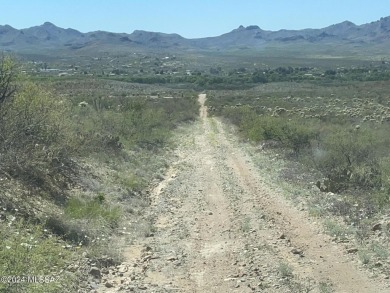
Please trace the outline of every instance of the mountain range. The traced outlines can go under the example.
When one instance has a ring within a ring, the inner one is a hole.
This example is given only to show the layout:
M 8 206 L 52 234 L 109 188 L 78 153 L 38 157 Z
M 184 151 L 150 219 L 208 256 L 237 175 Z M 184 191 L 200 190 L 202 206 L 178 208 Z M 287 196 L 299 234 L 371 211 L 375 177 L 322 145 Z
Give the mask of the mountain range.
M 50 22 L 46 22 L 42 25 L 18 30 L 9 25 L 0 26 L 0 50 L 21 53 L 56 51 L 83 52 L 90 50 L 98 50 L 102 51 L 112 49 L 118 51 L 124 51 L 134 49 L 198 50 L 258 49 L 270 45 L 291 45 L 302 44 L 308 46 L 317 44 L 322 45 L 347 45 L 351 46 L 376 45 L 390 46 L 390 16 L 373 22 L 361 25 L 357 25 L 351 22 L 347 21 L 319 29 L 287 30 L 272 31 L 264 30 L 255 25 L 245 27 L 241 26 L 223 35 L 212 37 L 193 39 L 187 39 L 177 34 L 169 34 L 137 30 L 130 34 L 99 31 L 83 33 L 71 28 L 65 29 L 56 26 Z

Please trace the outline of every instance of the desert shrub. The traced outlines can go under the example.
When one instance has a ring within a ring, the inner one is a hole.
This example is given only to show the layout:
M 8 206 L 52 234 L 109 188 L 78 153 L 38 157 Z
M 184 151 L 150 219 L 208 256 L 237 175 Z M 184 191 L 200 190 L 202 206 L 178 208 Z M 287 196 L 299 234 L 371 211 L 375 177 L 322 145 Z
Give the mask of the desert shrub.
M 69 141 L 76 156 L 88 156 L 94 153 L 105 153 L 111 155 L 115 155 L 119 154 L 123 147 L 122 137 L 120 135 L 120 128 L 122 124 L 122 118 L 120 114 L 110 110 L 106 110 L 96 111 L 92 108 L 85 108 L 75 107 L 71 109 L 72 115 L 72 119 L 69 123 L 70 133 L 73 134 Z
M 47 188 L 54 187 L 56 181 L 62 181 L 57 175 L 61 173 L 65 174 L 69 165 L 69 151 L 64 129 L 65 127 L 64 119 L 67 115 L 67 106 L 47 92 L 35 85 L 30 83 L 25 83 L 15 95 L 12 100 L 4 102 L 0 110 L 0 115 L 1 119 L 0 128 L 1 137 L 0 144 L 0 170 L 9 177 L 18 178 L 38 187 Z
M 231 123 L 239 127 L 238 129 L 243 137 L 255 143 L 260 141 L 264 139 L 264 131 L 263 124 L 259 123 L 259 118 L 254 110 L 247 106 L 237 107 L 238 108 L 232 107 L 222 109 L 222 116 L 226 119 Z
M 154 102 L 148 100 L 140 101 L 129 101 L 127 105 L 124 106 L 125 111 L 122 113 L 125 121 L 124 126 L 121 133 L 125 140 L 129 141 L 134 144 L 148 149 L 159 148 L 169 143 L 170 133 L 175 127 L 181 123 L 196 119 L 198 111 L 198 106 L 195 99 L 192 96 L 191 98 L 183 97 L 184 98 L 160 99 Z
M 293 119 L 287 119 L 280 117 L 262 116 L 258 123 L 261 125 L 264 130 L 263 135 L 264 139 L 271 140 L 275 140 L 280 142 L 282 146 L 293 151 L 294 154 L 298 154 L 310 147 L 312 141 L 317 135 L 317 130 L 311 126 L 309 126 L 307 122 L 297 118 Z
M 244 121 L 248 122 L 252 119 L 253 119 L 257 116 L 253 109 L 250 109 L 248 106 L 246 106 L 236 108 L 232 107 L 224 108 L 222 111 L 222 116 L 229 120 L 229 122 L 230 122 L 236 125 L 241 125 Z
M 351 128 L 332 126 L 332 133 L 326 133 L 313 149 L 313 161 L 316 168 L 322 172 L 327 179 L 328 191 L 337 192 L 348 187 L 352 187 L 368 189 L 380 189 L 382 185 L 382 172 L 379 163 L 379 159 L 376 152 L 376 146 L 373 144 L 378 141 L 369 130 L 362 130 L 356 131 Z
M 285 145 L 293 150 L 297 154 L 306 149 L 310 147 L 311 142 L 318 134 L 317 130 L 307 125 L 303 121 L 297 120 L 291 120 L 286 123 L 282 128 L 283 138 Z
M 268 115 L 258 115 L 256 111 L 247 106 L 242 107 L 234 108 L 227 108 L 223 110 L 222 115 L 230 122 L 238 126 L 239 130 L 244 137 L 255 143 L 265 140 L 274 140 L 279 142 L 281 146 L 285 147 L 292 150 L 296 154 L 309 147 L 311 140 L 315 138 L 318 132 L 312 127 L 309 127 L 305 122 L 296 118 L 287 120 L 283 117 L 275 117 Z
M 252 142 L 257 143 L 265 139 L 266 126 L 263 118 L 259 117 L 254 110 L 246 106 L 236 108 L 231 108 L 227 117 L 231 122 L 237 125 L 241 134 L 244 138 L 248 139 Z
M 151 109 L 145 109 L 135 117 L 131 117 L 132 124 L 133 128 L 129 131 L 128 136 L 130 140 L 139 145 L 146 148 L 160 147 L 166 143 L 169 137 L 169 124 L 167 123 L 168 119 L 167 113 L 163 109 L 159 109 L 154 111 Z
M 156 102 L 151 103 L 149 100 L 148 107 L 152 109 L 163 109 L 167 115 L 168 121 L 171 125 L 171 126 L 175 126 L 181 123 L 195 120 L 198 116 L 199 106 L 195 95 L 191 96 L 184 96 L 180 98 L 166 99 L 160 99 Z
M 77 145 L 78 152 L 83 155 L 90 153 L 111 153 L 115 155 L 120 153 L 121 149 L 125 146 L 131 148 L 138 146 L 143 148 L 152 149 L 160 148 L 168 143 L 171 135 L 170 132 L 179 124 L 187 121 L 194 120 L 197 115 L 198 107 L 194 98 L 183 97 L 182 98 L 151 100 L 143 98 L 118 99 L 119 106 L 116 108 L 112 108 L 105 107 L 97 111 L 95 106 L 80 107 L 76 106 L 72 110 L 73 115 L 72 122 L 73 131 L 78 139 L 73 142 Z
M 93 235 L 91 232 L 92 225 L 86 221 L 78 220 L 72 220 L 65 216 L 60 216 L 57 214 L 52 214 L 54 215 L 49 215 L 45 221 L 44 226 L 49 230 L 55 235 L 69 242 L 77 245 L 81 243 L 82 244 L 88 244 Z

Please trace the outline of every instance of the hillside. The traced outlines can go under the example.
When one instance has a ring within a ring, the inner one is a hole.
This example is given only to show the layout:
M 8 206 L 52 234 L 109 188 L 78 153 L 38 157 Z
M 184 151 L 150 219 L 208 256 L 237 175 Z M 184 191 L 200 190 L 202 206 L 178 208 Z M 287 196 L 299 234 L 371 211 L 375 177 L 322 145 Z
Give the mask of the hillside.
M 248 49 L 253 49 L 271 46 L 295 46 L 299 45 L 312 46 L 318 45 L 337 46 L 339 49 L 365 45 L 385 47 L 390 41 L 390 16 L 373 22 L 361 25 L 356 25 L 351 22 L 347 21 L 320 29 L 289 30 L 285 29 L 277 31 L 266 31 L 255 25 L 245 27 L 241 26 L 223 35 L 196 39 L 187 39 L 177 34 L 169 34 L 137 30 L 130 34 L 99 31 L 83 33 L 71 28 L 66 29 L 58 27 L 51 23 L 47 22 L 39 26 L 18 30 L 9 25 L 0 26 L 0 50 L 22 53 L 32 53 L 38 51 L 50 51 L 57 50 L 68 52 L 81 52 L 90 50 L 107 51 L 124 51 L 140 49 L 193 50 L 199 50 Z

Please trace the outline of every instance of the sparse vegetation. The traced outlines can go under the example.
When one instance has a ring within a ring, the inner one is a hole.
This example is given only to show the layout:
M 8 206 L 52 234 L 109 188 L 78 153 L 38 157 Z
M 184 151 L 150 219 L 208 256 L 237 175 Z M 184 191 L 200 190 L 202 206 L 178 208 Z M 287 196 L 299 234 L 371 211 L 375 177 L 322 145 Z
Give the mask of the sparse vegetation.
M 293 277 L 293 270 L 290 265 L 286 264 L 288 263 L 281 262 L 278 267 L 278 272 L 282 278 L 289 278 Z
M 16 65 L 15 63 L 10 57 L 2 55 L 1 59 L 0 60 L 0 107 L 7 101 L 12 97 L 16 90 L 14 82 L 17 75 Z
M 86 220 L 96 219 L 100 218 L 101 220 L 114 228 L 118 225 L 121 215 L 120 209 L 117 207 L 113 207 L 108 205 L 102 201 L 102 197 L 97 197 L 91 200 L 84 201 L 78 198 L 74 197 L 69 199 L 67 203 L 64 211 L 67 216 L 74 219 L 88 219 Z
M 341 225 L 332 220 L 326 220 L 324 223 L 324 225 L 329 234 L 330 235 L 340 240 L 344 240 L 348 238 L 348 236 L 352 233 L 345 227 L 344 227 Z
M 145 190 L 162 178 L 169 161 L 170 149 L 176 145 L 171 133 L 179 126 L 195 120 L 198 115 L 197 91 L 208 89 L 208 115 L 218 116 L 236 129 L 241 139 L 248 141 L 259 151 L 265 151 L 273 162 L 281 158 L 287 162 L 277 176 L 300 189 L 292 195 L 294 202 L 307 204 L 310 215 L 323 220 L 325 229 L 337 241 L 352 241 L 354 235 L 359 244 L 358 257 L 366 267 L 386 270 L 390 252 L 387 244 L 389 233 L 384 222 L 379 231 L 372 226 L 384 219 L 390 208 L 390 159 L 388 152 L 390 123 L 390 68 L 387 62 L 361 60 L 348 56 L 341 60 L 280 57 L 276 51 L 259 63 L 249 52 L 168 54 L 164 52 L 138 52 L 131 54 L 98 53 L 94 56 L 78 56 L 71 60 L 38 56 L 43 60 L 17 63 L 5 55 L 0 58 L 0 201 L 1 213 L 0 234 L 4 244 L 0 249 L 0 273 L 4 275 L 30 273 L 56 276 L 61 272 L 69 272 L 71 263 L 80 263 L 80 267 L 61 277 L 63 291 L 71 291 L 85 279 L 86 258 L 101 267 L 120 262 L 120 254 L 111 244 L 124 220 L 134 219 L 135 227 L 129 229 L 129 238 L 149 236 L 158 231 L 151 220 L 143 218 L 143 211 L 149 203 Z M 307 292 L 314 288 L 304 280 L 295 280 L 292 267 L 282 261 L 276 271 L 292 291 Z M 29 284 L 2 287 L 1 292 L 33 291 L 38 292 L 61 292 L 57 282 L 44 286 Z M 239 222 L 241 232 L 249 233 L 256 224 L 249 216 Z M 218 125 L 211 119 L 212 132 L 208 138 L 218 147 Z M 318 283 L 319 292 L 334 292 L 333 287 L 327 283 Z M 189 231 L 181 231 L 180 238 L 186 238 Z M 275 167 L 271 163 L 266 166 L 267 172 Z
M 13 178 L 35 186 L 44 190 L 51 191 L 54 195 L 54 190 L 59 187 L 59 182 L 66 184 L 67 178 L 71 173 L 69 166 L 71 164 L 70 155 L 70 147 L 67 141 L 68 133 L 66 129 L 66 124 L 63 123 L 67 116 L 67 107 L 49 93 L 44 91 L 37 86 L 29 83 L 22 83 L 17 93 L 13 96 L 11 100 L 4 102 L 1 108 L 1 129 L 2 139 L 0 142 L 0 152 L 1 156 L 0 169 L 3 174 L 9 179 Z
M 332 284 L 330 284 L 326 282 L 320 282 L 318 288 L 319 286 L 319 292 L 322 293 L 330 293 L 335 292 L 334 288 L 333 288 Z
M 360 251 L 358 255 L 361 262 L 365 265 L 369 264 L 371 260 L 371 256 L 370 255 L 367 251 L 363 250 L 364 251 Z
M 111 264 L 120 260 L 120 256 L 110 243 L 119 225 L 127 217 L 139 217 L 138 212 L 146 206 L 147 199 L 142 195 L 144 188 L 160 175 L 155 168 L 163 173 L 167 163 L 162 157 L 174 143 L 170 138 L 172 132 L 178 125 L 195 119 L 198 109 L 195 95 L 187 91 L 172 90 L 169 94 L 170 99 L 152 98 L 142 93 L 145 89 L 107 80 L 91 82 L 91 94 L 85 95 L 88 91 L 84 84 L 77 90 L 78 81 L 68 80 L 70 87 L 62 88 L 63 84 L 48 80 L 31 82 L 28 78 L 17 78 L 16 66 L 10 58 L 4 56 L 1 60 L 0 88 L 1 94 L 0 119 L 0 186 L 0 205 L 4 212 L 0 215 L 12 220 L 9 225 L 1 224 L 0 231 L 4 246 L 0 250 L 2 275 L 40 275 L 61 276 L 60 282 L 39 285 L 29 284 L 11 284 L 1 288 L 7 292 L 20 292 L 26 290 L 37 292 L 73 292 L 77 284 L 89 277 L 83 270 L 87 270 L 86 257 L 103 267 L 108 261 L 101 261 L 102 255 L 112 259 Z M 108 96 L 114 86 L 122 87 L 121 94 L 103 99 L 104 90 L 93 92 L 103 83 Z M 68 267 L 77 261 L 82 264 L 71 275 L 67 275 Z M 126 204 L 132 203 L 132 214 L 124 214 Z M 106 181 L 103 187 L 100 176 L 104 176 Z M 36 212 L 29 210 L 30 205 Z M 24 196 L 27 200 L 21 201 Z
M 242 231 L 246 233 L 250 232 L 251 228 L 251 219 L 248 217 L 244 219 L 241 225 L 241 227 Z
M 0 233 L 2 241 L 0 248 L 0 262 L 1 260 L 0 272 L 1 276 L 16 276 L 21 278 L 31 276 L 47 276 L 51 278 L 43 282 L 33 282 L 21 281 L 18 283 L 11 279 L 8 284 L 4 282 L 0 285 L 0 292 L 66 292 L 73 291 L 77 285 L 79 275 L 67 273 L 66 268 L 73 263 L 77 259 L 72 251 L 68 249 L 64 249 L 66 243 L 44 231 L 43 227 L 29 224 L 20 219 L 12 218 L 6 223 L 0 223 Z
M 293 195 L 295 204 L 307 203 L 310 215 L 324 220 L 324 227 L 336 242 L 349 241 L 354 235 L 365 254 L 358 253 L 362 263 L 372 263 L 381 258 L 373 252 L 373 241 L 377 239 L 373 234 L 372 227 L 381 219 L 385 219 L 390 207 L 389 186 L 389 167 L 387 154 L 390 105 L 388 99 L 390 88 L 387 83 L 371 81 L 353 82 L 343 83 L 337 74 L 332 81 L 303 81 L 299 83 L 274 82 L 243 90 L 212 91 L 208 100 L 209 114 L 221 117 L 230 124 L 244 141 L 248 141 L 258 150 L 271 157 L 269 164 L 275 165 L 275 160 L 283 160 L 281 169 L 273 173 L 282 183 L 296 186 L 297 191 Z M 389 239 L 383 229 L 382 244 L 379 254 L 390 251 L 383 244 Z M 378 265 L 376 269 L 383 269 L 388 266 Z

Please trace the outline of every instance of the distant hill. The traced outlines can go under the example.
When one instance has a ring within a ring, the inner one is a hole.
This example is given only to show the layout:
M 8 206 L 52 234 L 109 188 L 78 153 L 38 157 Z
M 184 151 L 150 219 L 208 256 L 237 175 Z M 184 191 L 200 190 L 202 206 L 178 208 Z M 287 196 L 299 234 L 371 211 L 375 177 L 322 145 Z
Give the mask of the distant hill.
M 84 52 L 92 50 L 109 51 L 123 51 L 135 49 L 202 50 L 251 49 L 261 48 L 268 45 L 281 45 L 285 46 L 301 44 L 306 46 L 315 45 L 365 45 L 390 45 L 390 16 L 367 24 L 359 25 L 346 21 L 320 29 L 266 31 L 255 25 L 245 27 L 241 26 L 221 36 L 193 39 L 187 39 L 177 34 L 169 34 L 137 30 L 130 34 L 99 31 L 83 33 L 71 28 L 65 29 L 58 27 L 51 23 L 47 22 L 39 26 L 19 30 L 8 25 L 0 26 L 0 50 L 20 53 L 47 52 L 55 50 L 61 52 Z

